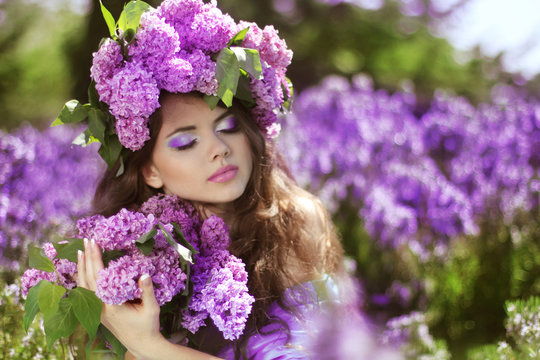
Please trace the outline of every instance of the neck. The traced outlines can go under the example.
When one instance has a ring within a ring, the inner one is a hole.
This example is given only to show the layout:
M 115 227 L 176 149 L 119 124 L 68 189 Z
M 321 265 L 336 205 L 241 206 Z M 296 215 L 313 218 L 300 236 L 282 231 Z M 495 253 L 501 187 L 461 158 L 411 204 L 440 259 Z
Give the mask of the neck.
M 234 206 L 232 202 L 220 204 L 210 203 L 202 203 L 198 202 L 193 204 L 201 215 L 204 220 L 212 215 L 215 215 L 223 219 L 224 222 L 229 226 L 232 224 L 235 218 Z

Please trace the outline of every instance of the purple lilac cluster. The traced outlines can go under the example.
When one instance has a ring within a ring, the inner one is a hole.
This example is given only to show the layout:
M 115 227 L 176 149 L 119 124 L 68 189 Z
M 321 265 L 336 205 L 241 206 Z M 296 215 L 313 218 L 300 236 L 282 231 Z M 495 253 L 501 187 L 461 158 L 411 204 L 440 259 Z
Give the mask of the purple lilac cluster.
M 206 3 L 201 0 L 165 0 L 157 9 L 146 12 L 142 15 L 135 42 L 128 47 L 128 59 L 123 58 L 120 45 L 109 38 L 93 56 L 91 75 L 95 82 L 100 100 L 108 104 L 110 112 L 115 118 L 115 128 L 121 144 L 132 150 L 139 150 L 149 138 L 148 118 L 159 106 L 159 94 L 162 89 L 172 93 L 184 93 L 195 91 L 209 95 L 216 95 L 218 85 L 215 75 L 216 64 L 211 56 L 223 49 L 235 34 L 246 27 L 250 28 L 242 46 L 256 49 L 260 52 L 263 68 L 263 79 L 252 79 L 251 85 L 256 104 L 252 112 L 262 130 L 273 129 L 277 118 L 275 113 L 284 103 L 282 85 L 286 88 L 285 73 L 293 55 L 271 25 L 261 30 L 255 23 L 237 23 L 227 14 L 223 14 L 214 1 Z
M 21 279 L 21 293 L 23 297 L 26 297 L 30 288 L 38 284 L 42 280 L 46 280 L 54 283 L 58 283 L 68 289 L 74 288 L 76 284 L 74 277 L 77 272 L 77 264 L 65 259 L 53 259 L 56 257 L 57 253 L 52 243 L 44 243 L 42 248 L 46 256 L 51 260 L 52 260 L 56 271 L 52 272 L 48 272 L 36 269 L 29 269 L 25 271 Z
M 247 286 L 247 274 L 244 263 L 239 259 L 229 253 L 227 249 L 230 243 L 229 233 L 225 224 L 222 219 L 212 215 L 202 223 L 200 234 L 200 252 L 195 257 L 195 262 L 192 268 L 193 294 L 187 309 L 182 312 L 183 318 L 182 325 L 193 334 L 201 327 L 205 325 L 205 321 L 209 316 L 218 329 L 222 332 L 225 339 L 235 340 L 242 334 L 248 317 L 251 311 L 254 298 L 249 294 Z
M 476 216 L 484 218 L 502 218 L 509 223 L 519 210 L 527 211 L 538 205 L 540 156 L 540 103 L 535 100 L 527 100 L 525 95 L 514 88 L 506 86 L 498 86 L 493 89 L 492 104 L 482 104 L 475 108 L 462 98 L 452 97 L 442 93 L 437 93 L 431 108 L 420 120 L 425 130 L 424 141 L 431 157 L 437 162 L 450 181 L 463 191 L 471 203 Z
M 94 240 L 99 247 L 104 250 L 121 250 L 125 254 L 110 262 L 107 267 L 98 272 L 96 295 L 106 304 L 121 304 L 127 301 L 140 298 L 141 292 L 136 282 L 144 273 L 151 276 L 154 286 L 156 298 L 159 305 L 169 302 L 172 298 L 186 287 L 187 276 L 180 267 L 179 259 L 175 249 L 170 246 L 162 232 L 158 231 L 154 238 L 155 242 L 152 251 L 147 255 L 143 255 L 136 245 L 137 239 L 150 232 L 158 223 L 155 216 L 151 214 L 146 215 L 139 212 L 133 212 L 123 208 L 116 214 L 107 218 L 97 215 L 79 220 L 77 225 L 80 237 Z M 161 224 L 171 234 L 174 227 L 170 224 Z
M 414 95 L 407 93 L 398 93 L 391 95 L 383 91 L 374 90 L 370 79 L 364 76 L 357 76 L 351 82 L 339 77 L 327 77 L 319 87 L 306 90 L 297 97 L 293 114 L 288 121 L 280 143 L 292 165 L 291 170 L 301 184 L 318 194 L 333 212 L 345 201 L 359 209 L 359 214 L 365 221 L 367 230 L 373 238 L 386 245 L 396 247 L 407 245 L 417 254 L 426 256 L 434 250 L 442 253 L 450 238 L 458 234 L 469 234 L 475 231 L 470 205 L 463 193 L 449 182 L 428 157 L 422 140 L 423 128 L 411 111 L 415 101 Z
M 11 133 L 0 133 L 0 264 L 7 268 L 17 269 L 21 258 L 23 259 L 28 242 L 44 242 L 55 233 L 64 232 L 73 226 L 75 219 L 86 213 L 89 209 L 97 178 L 102 166 L 94 149 L 81 148 L 70 143 L 80 133 L 80 129 L 65 127 L 55 127 L 41 131 L 25 125 Z

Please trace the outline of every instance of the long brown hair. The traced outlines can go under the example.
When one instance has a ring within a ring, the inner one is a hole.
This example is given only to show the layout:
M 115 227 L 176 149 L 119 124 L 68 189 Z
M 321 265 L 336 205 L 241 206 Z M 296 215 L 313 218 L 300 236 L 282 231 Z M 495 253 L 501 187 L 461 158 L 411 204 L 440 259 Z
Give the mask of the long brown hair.
M 250 322 L 258 328 L 267 321 L 265 310 L 269 304 L 280 299 L 285 289 L 306 280 L 300 274 L 317 274 L 335 272 L 341 262 L 342 250 L 332 223 L 319 200 L 295 184 L 273 143 L 266 140 L 258 127 L 252 119 L 248 110 L 239 104 L 233 104 L 233 111 L 249 140 L 253 161 L 253 171 L 245 191 L 241 197 L 234 201 L 235 220 L 229 225 L 232 241 L 229 251 L 244 261 L 248 275 L 248 287 L 251 293 L 256 299 Z M 146 185 L 141 169 L 150 159 L 162 122 L 160 108 L 150 118 L 150 139 L 142 149 L 132 153 L 125 161 L 125 173 L 119 177 L 115 176 L 117 169 L 107 170 L 97 188 L 93 205 L 96 212 L 109 217 L 124 207 L 135 209 L 159 191 Z M 302 206 L 300 199 L 307 199 L 313 208 Z M 319 224 L 315 235 L 311 225 L 315 222 Z M 191 93 L 184 96 L 201 96 Z M 167 96 L 166 92 L 160 96 Z

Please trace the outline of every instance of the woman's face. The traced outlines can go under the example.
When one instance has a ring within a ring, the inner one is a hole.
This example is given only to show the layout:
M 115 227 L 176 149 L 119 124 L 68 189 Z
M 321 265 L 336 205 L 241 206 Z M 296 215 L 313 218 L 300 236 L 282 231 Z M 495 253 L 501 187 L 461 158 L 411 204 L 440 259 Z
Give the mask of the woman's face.
M 156 188 L 162 188 L 166 194 L 173 194 L 187 200 L 218 205 L 234 201 L 242 195 L 250 178 L 252 170 L 252 158 L 248 139 L 230 110 L 217 107 L 212 111 L 202 98 L 180 95 L 167 95 L 161 103 L 162 125 L 157 138 L 150 163 L 142 170 L 147 185 Z

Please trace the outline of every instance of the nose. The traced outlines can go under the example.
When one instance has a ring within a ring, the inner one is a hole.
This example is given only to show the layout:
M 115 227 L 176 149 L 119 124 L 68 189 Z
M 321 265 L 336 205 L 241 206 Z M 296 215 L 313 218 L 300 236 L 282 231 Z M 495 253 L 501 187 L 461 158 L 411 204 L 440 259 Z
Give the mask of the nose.
M 225 158 L 229 156 L 231 151 L 229 146 L 216 134 L 214 134 L 213 138 L 212 136 L 212 141 L 210 149 L 210 156 L 211 160 L 215 160 L 221 157 Z

